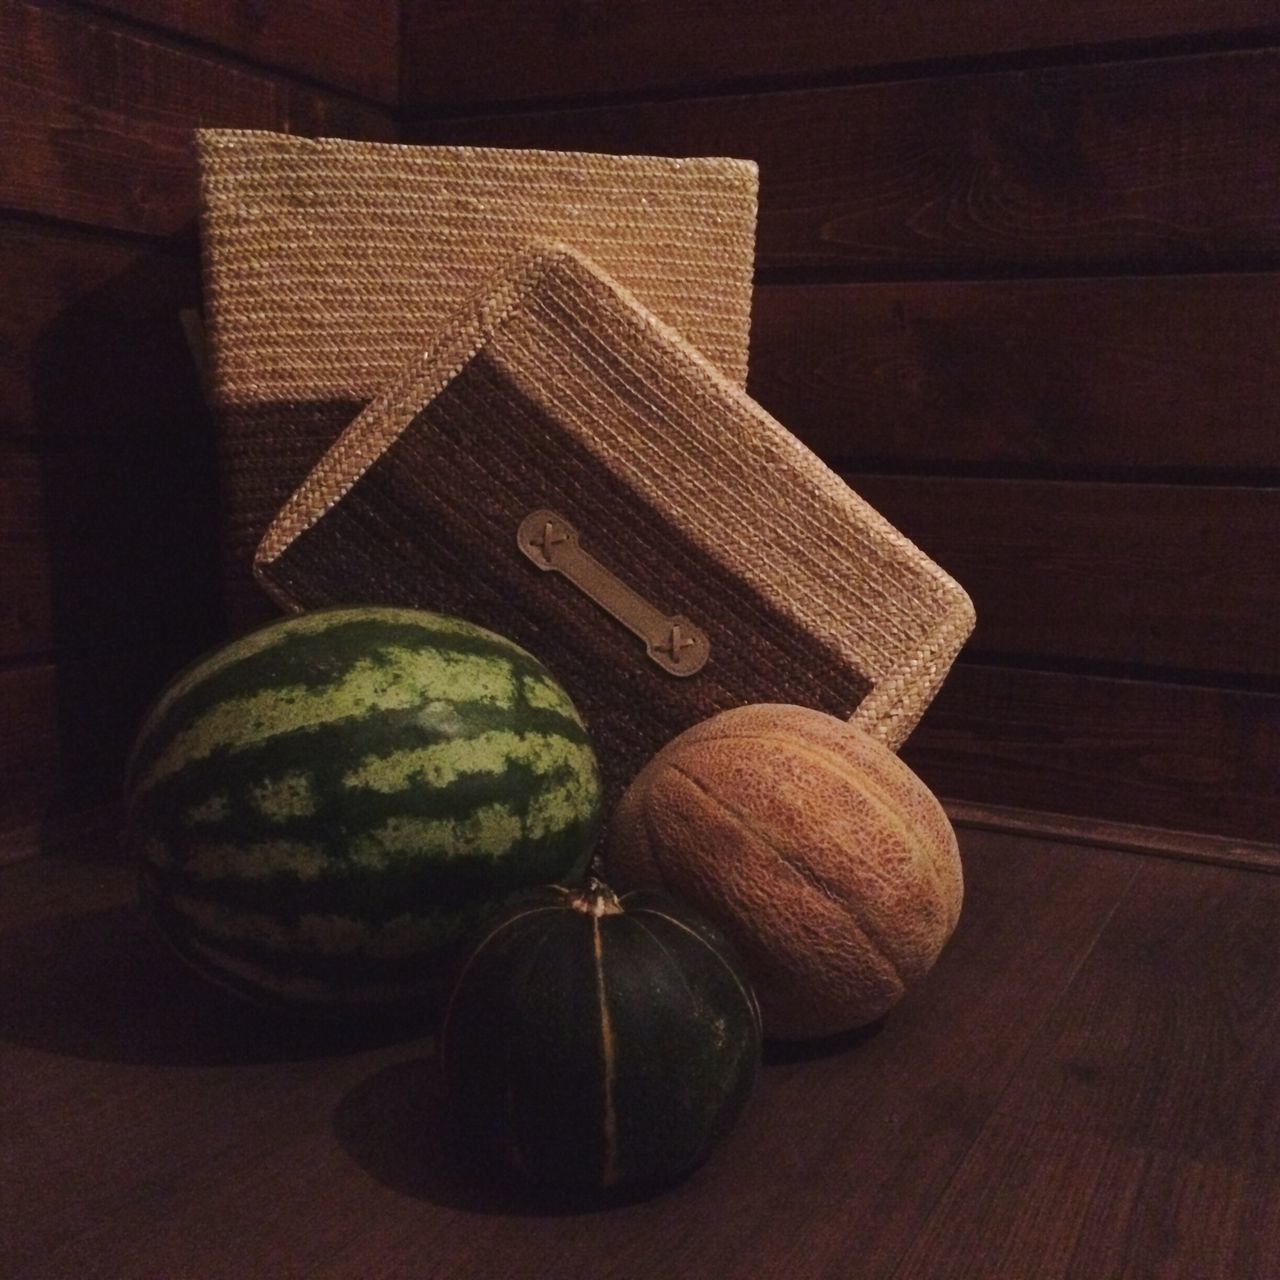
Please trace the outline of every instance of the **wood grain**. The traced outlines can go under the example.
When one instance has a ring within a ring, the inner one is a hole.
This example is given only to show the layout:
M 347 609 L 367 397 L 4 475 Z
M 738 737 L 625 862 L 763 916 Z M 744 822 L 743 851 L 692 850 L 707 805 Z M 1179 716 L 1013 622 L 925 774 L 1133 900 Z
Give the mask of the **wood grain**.
M 877 1030 L 775 1057 L 739 1129 L 703 1173 L 668 1198 L 644 1202 L 592 1222 L 580 1220 L 567 1253 L 566 1220 L 531 1220 L 517 1211 L 489 1219 L 484 1237 L 450 1250 L 448 1272 L 458 1280 L 564 1274 L 623 1280 L 675 1271 L 693 1278 L 841 1274 L 855 1237 L 860 1276 L 879 1276 L 909 1240 L 1014 1062 L 1030 1023 L 1009 1027 L 1003 1011 L 1022 1004 L 1036 988 L 1052 1000 L 1133 873 L 1126 860 L 1091 854 L 1089 882 L 1066 867 L 1053 868 L 1021 858 L 1021 848 L 996 838 L 967 844 L 968 913 L 930 980 Z M 342 1257 L 348 1267 L 364 1264 L 374 1274 L 411 1277 L 420 1260 L 417 1234 L 404 1229 L 368 1238 Z M 1062 909 L 1041 940 L 1032 941 L 1010 905 L 1020 901 L 1028 915 L 1050 899 Z M 824 1113 L 819 1098 L 839 1096 L 837 1110 Z M 967 1029 L 960 1049 L 953 1038 L 960 1020 Z M 418 1183 L 431 1193 L 438 1173 Z M 412 1191 L 411 1176 L 398 1185 Z
M 1184 841 L 1199 833 L 1247 841 L 1274 842 L 1280 822 L 1280 697 L 1246 692 L 960 663 L 904 749 L 903 757 L 935 792 L 951 800 L 1048 812 L 1176 831 Z M 0 704 L 9 709 L 0 723 L 0 774 L 11 780 L 0 807 L 0 831 L 28 826 L 55 803 L 68 813 L 112 799 L 138 712 L 169 675 L 198 652 L 193 640 L 176 634 L 167 652 L 84 656 L 62 664 L 21 664 L 0 672 Z M 80 713 L 81 699 L 91 714 L 86 721 Z
M 1280 470 L 1280 275 L 1241 274 L 1041 280 L 908 282 L 843 285 L 767 285 L 757 288 L 753 308 L 750 392 L 824 458 L 864 469 L 981 467 L 985 472 L 1094 477 L 1102 473 L 1128 477 Z
M 177 36 L 208 43 L 266 66 L 298 74 L 391 107 L 399 97 L 399 44 L 398 3 L 394 0 L 273 0 L 265 4 L 255 0 L 203 0 L 197 5 L 184 0 L 93 0 L 90 8 L 109 11 L 162 29 Z
M 1066 861 L 1051 868 L 1048 856 L 1026 858 L 1025 847 L 1005 838 L 981 840 L 966 831 L 962 846 L 966 877 L 966 904 L 959 927 L 933 974 L 854 1053 L 807 1061 L 760 1101 L 770 1114 L 757 1122 L 753 1179 L 774 1187 L 785 1177 L 790 1193 L 752 1211 L 750 1204 L 741 1207 L 742 1234 L 733 1255 L 733 1269 L 747 1276 L 767 1256 L 776 1275 L 834 1276 L 846 1275 L 854 1238 L 859 1277 L 885 1276 L 920 1228 L 922 1211 L 933 1202 L 953 1171 L 952 1162 L 977 1135 L 989 1102 L 1017 1075 L 1017 1048 L 1053 1007 L 1136 871 L 1123 856 L 1086 851 L 1087 865 Z M 839 1115 L 815 1125 L 803 1098 L 832 1090 L 844 1098 Z M 1003 996 L 974 986 L 1002 974 Z M 1037 938 L 1029 936 L 1032 919 L 1047 930 Z
M 1268 842 L 1275 840 L 1280 822 L 1280 695 L 963 663 L 955 669 L 901 754 L 937 794 L 952 798 Z
M 1280 843 L 1256 841 L 1133 824 L 1085 816 L 957 800 L 942 801 L 950 821 L 956 826 L 1016 834 L 1036 839 L 1094 847 L 1127 850 L 1151 856 L 1175 858 L 1280 874 Z
M 1280 1262 L 1279 1082 L 1274 1069 L 1274 1048 L 1280 1029 L 1280 948 L 1273 925 L 1280 902 L 1280 880 L 1199 865 L 1146 862 L 1068 991 L 1036 1037 L 1035 1045 L 915 1248 L 903 1259 L 900 1275 L 958 1276 L 965 1274 L 956 1262 L 985 1241 L 999 1241 L 992 1276 L 1188 1275 L 1226 1278 L 1270 1276 Z
M 0 1208 L 0 1269 L 11 1275 L 132 1278 L 264 1274 L 289 1278 L 323 1271 L 330 1256 L 394 1197 L 345 1159 L 329 1123 L 343 1094 L 386 1065 L 422 1055 L 421 1043 L 387 1045 L 372 1037 L 319 1035 L 232 1005 L 176 962 L 138 914 L 131 866 L 60 867 L 42 860 L 7 869 L 7 887 L 29 905 L 25 920 L 10 910 L 0 947 L 0 980 L 7 995 L 3 1022 L 6 1062 L 6 1146 L 26 1168 L 6 1174 L 6 1187 L 25 1186 L 23 1211 L 6 1195 Z M 61 1009 L 41 1005 L 40 992 L 61 1001 Z
M 764 268 L 838 269 L 867 279 L 966 273 L 1211 270 L 1280 262 L 1280 152 L 1270 143 L 1280 128 L 1280 50 L 1263 51 L 906 80 L 891 83 L 424 122 L 406 127 L 406 139 L 683 155 L 724 154 L 756 159 L 762 168 L 758 263 Z
M 1205 1162 L 1234 1165 L 1280 1176 L 1280 1078 L 1275 1069 L 1275 1046 L 1280 1035 L 1280 936 L 1273 926 L 1280 908 L 1280 876 L 1233 874 L 1217 867 L 1144 861 L 1142 871 L 1022 1067 L 1017 1084 L 1000 1100 L 999 1115 L 1026 1124 L 1084 1132 L 1134 1146 L 1164 1150 Z M 1143 998 L 1158 985 L 1168 986 L 1169 996 L 1157 1004 Z
M 1280 829 L 1280 700 L 1274 696 L 1179 685 L 965 665 L 958 668 L 907 749 L 906 756 L 936 790 L 947 796 L 1265 840 Z M 197 466 L 185 475 L 171 462 L 166 487 L 153 467 L 136 470 L 118 459 L 74 452 L 49 455 L 3 454 L 5 578 L 0 633 L 9 656 L 48 649 L 69 656 L 106 644 L 144 644 L 159 637 L 176 645 L 208 642 L 217 629 L 211 601 L 216 540 L 209 503 L 211 474 Z M 1090 634 L 1066 619 L 1058 624 L 1069 634 L 1111 635 L 1105 616 Z M 992 581 L 1018 581 L 1016 554 Z M 193 512 L 204 508 L 203 535 L 194 538 Z M 1038 626 L 1026 616 L 1005 623 L 1014 629 Z M 1095 574 L 1105 581 L 1107 560 L 1099 559 Z M 94 759 L 92 767 L 100 778 L 106 763 Z M 998 504 L 989 497 L 978 506 L 985 511 Z
M 998 1122 L 983 1132 L 943 1203 L 891 1279 L 969 1280 L 971 1259 L 982 1258 L 984 1280 L 1095 1280 L 1099 1277 L 1176 1277 L 1190 1280 L 1270 1280 L 1280 1262 L 1280 1179 L 1233 1166 L 1207 1163 L 1173 1153 L 1130 1146 L 1085 1134 Z
M 445 1142 L 448 1106 L 438 1090 L 429 1041 L 396 1044 L 330 1043 L 208 991 L 164 953 L 129 905 L 130 885 L 107 870 L 7 868 L 0 950 L 0 1025 L 12 1123 L 6 1133 L 18 1194 L 0 1199 L 0 1255 L 11 1273 L 31 1277 L 235 1276 L 420 1277 L 427 1256 L 433 1273 L 459 1280 L 565 1275 L 607 1280 L 677 1274 L 693 1279 L 841 1275 L 856 1251 L 860 1277 L 884 1276 L 913 1240 L 1136 872 L 1133 858 L 1077 850 L 1072 861 L 1057 851 L 989 835 L 965 840 L 968 904 L 956 935 L 929 979 L 876 1030 L 772 1060 L 740 1125 L 703 1170 L 668 1194 L 590 1214 L 543 1206 L 485 1178 Z M 96 1159 L 82 1158 L 87 1136 L 95 1142 Z
M 631 0 L 599 4 L 586 0 L 511 0 L 479 6 L 459 0 L 405 6 L 404 49 L 405 104 L 415 106 L 522 100 L 579 94 L 703 89 L 735 80 L 793 76 L 831 76 L 896 64 L 1192 36 L 1269 35 L 1279 26 L 1275 6 L 1262 0 L 1175 0 L 1157 5 L 1132 3 L 1081 7 L 1036 0 L 1018 6 L 1016 16 L 998 0 L 927 0 L 911 5 L 877 6 L 833 0 L 797 0 L 784 6 L 764 0 L 670 0 L 660 5 Z M 482 59 L 472 55 L 478 46 L 487 51 Z
M 970 650 L 1032 659 L 1109 661 L 1157 672 L 1166 668 L 1212 682 L 1220 675 L 1280 676 L 1280 582 L 1268 549 L 1280 544 L 1280 488 L 1070 483 L 911 476 L 846 476 L 852 487 L 961 582 L 974 599 L 978 619 Z
M 420 1278 L 424 1259 L 452 1280 L 569 1276 L 616 1280 L 678 1274 L 691 1280 L 846 1276 L 855 1258 L 858 1277 L 1018 1280 L 1145 1276 L 1270 1280 L 1280 1256 L 1280 1180 L 1276 1175 L 1277 1079 L 1271 1053 L 1280 1021 L 1280 946 L 1273 928 L 1280 878 L 967 832 L 961 837 L 968 892 L 960 927 L 931 976 L 873 1031 L 773 1057 L 741 1122 L 704 1170 L 664 1195 L 591 1213 L 532 1200 L 488 1179 L 447 1142 L 447 1100 L 440 1095 L 430 1040 L 327 1036 L 233 1003 L 179 966 L 136 912 L 128 867 L 48 859 L 0 870 L 0 1049 L 6 1081 L 7 1194 L 0 1201 L 0 1266 L 24 1277 L 244 1276 Z
M 3 207 L 103 227 L 165 235 L 192 231 L 196 208 L 196 170 L 191 130 L 200 125 L 271 129 L 298 133 L 387 139 L 394 134 L 389 112 L 226 62 L 212 55 L 176 48 L 85 14 L 11 0 L 0 3 L 0 42 L 13 53 L 0 61 L 0 128 L 6 137 Z

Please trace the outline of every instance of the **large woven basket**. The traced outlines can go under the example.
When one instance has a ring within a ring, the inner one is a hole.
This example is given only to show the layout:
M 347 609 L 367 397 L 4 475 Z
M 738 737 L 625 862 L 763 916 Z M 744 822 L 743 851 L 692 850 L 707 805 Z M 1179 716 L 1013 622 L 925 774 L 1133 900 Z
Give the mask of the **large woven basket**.
M 249 577 L 252 551 L 271 517 L 333 439 L 502 261 L 532 239 L 549 236 L 579 245 L 682 333 L 734 382 L 745 383 L 757 192 L 756 165 L 731 159 L 675 159 L 306 139 L 257 131 L 205 130 L 197 133 L 211 394 L 219 422 L 225 522 L 225 581 L 230 617 L 238 626 L 254 621 L 268 606 Z
M 327 452 L 268 529 L 256 559 L 260 580 L 283 605 L 296 609 L 355 602 L 413 605 L 461 615 L 518 640 L 558 674 L 588 719 L 614 796 L 640 764 L 676 733 L 718 710 L 751 702 L 795 702 L 851 719 L 896 749 L 933 696 L 974 623 L 971 604 L 961 588 L 684 339 L 582 256 L 559 245 L 521 255 L 398 376 Z

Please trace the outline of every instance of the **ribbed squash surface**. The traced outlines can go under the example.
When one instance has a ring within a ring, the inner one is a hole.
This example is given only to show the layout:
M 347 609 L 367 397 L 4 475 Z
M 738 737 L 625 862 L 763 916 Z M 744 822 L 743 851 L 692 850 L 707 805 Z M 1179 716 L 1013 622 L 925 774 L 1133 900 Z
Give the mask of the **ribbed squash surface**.
M 679 896 L 720 926 L 742 956 L 761 1003 L 766 1036 L 788 1039 L 829 1035 L 871 1022 L 892 1007 L 931 967 L 957 923 L 962 899 L 962 873 L 954 832 L 940 804 L 919 778 L 885 746 L 842 720 L 803 707 L 763 703 L 722 713 L 681 734 L 651 760 L 629 787 L 612 820 L 605 851 L 605 871 L 619 888 L 655 887 Z

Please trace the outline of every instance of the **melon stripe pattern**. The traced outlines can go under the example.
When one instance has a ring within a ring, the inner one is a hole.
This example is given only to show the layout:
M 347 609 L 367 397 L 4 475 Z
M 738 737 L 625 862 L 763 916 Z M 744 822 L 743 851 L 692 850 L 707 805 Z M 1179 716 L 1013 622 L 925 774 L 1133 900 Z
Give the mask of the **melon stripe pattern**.
M 702 1161 L 737 1118 L 753 1086 L 760 1050 L 761 1012 L 738 963 L 721 936 L 682 904 L 663 895 L 641 892 L 618 898 L 597 882 L 581 890 L 548 885 L 513 899 L 476 943 L 460 970 L 440 1027 L 439 1048 L 442 1071 L 461 1127 L 502 1163 L 537 1184 L 598 1193 L 668 1183 Z
M 838 1034 L 880 1018 L 929 972 L 957 924 L 963 898 L 963 871 L 954 832 L 939 801 L 898 757 L 858 727 L 816 710 L 786 704 L 760 704 L 724 711 L 683 732 L 656 755 L 634 779 L 613 815 L 603 864 L 620 885 L 661 889 L 683 898 L 719 926 L 740 953 L 759 997 L 770 1038 L 799 1039 Z
M 411 610 L 360 608 L 316 612 L 270 625 L 197 664 L 173 682 L 142 725 L 129 765 L 129 838 L 140 860 L 143 895 L 180 954 L 239 991 L 338 1006 L 396 999 L 427 979 L 436 987 L 447 950 L 511 892 L 585 871 L 600 814 L 599 778 L 592 743 L 568 696 L 538 660 L 505 639 L 458 619 Z

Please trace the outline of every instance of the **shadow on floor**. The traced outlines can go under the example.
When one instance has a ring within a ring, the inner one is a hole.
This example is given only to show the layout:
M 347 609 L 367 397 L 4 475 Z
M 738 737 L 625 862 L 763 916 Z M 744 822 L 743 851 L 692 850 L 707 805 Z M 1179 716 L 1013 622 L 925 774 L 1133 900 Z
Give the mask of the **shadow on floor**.
M 763 1049 L 763 1058 L 765 1065 L 779 1065 L 804 1062 L 835 1056 L 857 1049 L 878 1035 L 884 1027 L 884 1020 L 880 1019 L 867 1025 L 845 1032 L 818 1038 L 794 1041 L 766 1040 Z
M 176 957 L 136 905 L 123 905 L 47 920 L 0 938 L 0 1040 L 88 1060 L 185 1066 L 208 1066 L 295 1060 L 353 1052 L 421 1035 L 421 1029 L 402 1025 L 334 1026 L 257 1007 L 225 993 L 190 970 Z
M 537 1218 L 601 1214 L 654 1198 L 668 1188 L 649 1188 L 610 1195 L 572 1195 L 547 1188 L 532 1188 L 516 1180 L 479 1152 L 468 1149 L 453 1123 L 437 1059 L 420 1057 L 383 1068 L 346 1094 L 333 1113 L 333 1128 L 344 1150 L 365 1171 L 390 1189 L 440 1206 L 472 1213 Z

